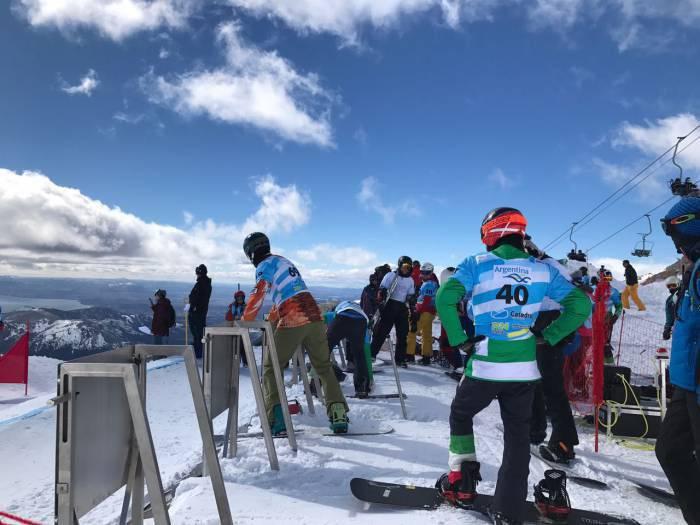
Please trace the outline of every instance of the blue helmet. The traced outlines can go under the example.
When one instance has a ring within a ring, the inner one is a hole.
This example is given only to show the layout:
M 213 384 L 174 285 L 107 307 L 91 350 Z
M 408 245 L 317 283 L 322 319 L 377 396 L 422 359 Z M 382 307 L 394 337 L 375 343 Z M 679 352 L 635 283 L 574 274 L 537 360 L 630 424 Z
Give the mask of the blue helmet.
M 665 217 L 661 219 L 662 228 L 665 233 L 672 238 L 679 252 L 684 254 L 694 261 L 700 258 L 700 196 L 687 196 L 680 199 L 668 212 Z

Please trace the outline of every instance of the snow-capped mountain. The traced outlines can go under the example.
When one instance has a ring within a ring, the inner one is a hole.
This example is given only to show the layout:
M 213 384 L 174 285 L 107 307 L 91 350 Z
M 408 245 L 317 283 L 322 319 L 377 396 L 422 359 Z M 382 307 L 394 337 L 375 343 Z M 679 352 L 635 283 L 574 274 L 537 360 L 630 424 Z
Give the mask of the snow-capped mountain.
M 6 329 L 0 333 L 0 351 L 5 351 L 23 332 L 26 321 L 30 323 L 31 338 L 30 343 L 30 354 L 35 355 L 46 356 L 58 359 L 72 359 L 98 352 L 106 351 L 127 343 L 150 343 L 152 337 L 139 329 L 144 326 L 150 326 L 151 316 L 146 314 L 123 314 L 107 308 L 94 307 L 77 310 L 67 311 L 52 309 L 35 309 L 28 311 L 19 311 L 8 314 L 5 319 Z M 171 333 L 172 341 L 184 339 L 182 327 L 178 326 Z

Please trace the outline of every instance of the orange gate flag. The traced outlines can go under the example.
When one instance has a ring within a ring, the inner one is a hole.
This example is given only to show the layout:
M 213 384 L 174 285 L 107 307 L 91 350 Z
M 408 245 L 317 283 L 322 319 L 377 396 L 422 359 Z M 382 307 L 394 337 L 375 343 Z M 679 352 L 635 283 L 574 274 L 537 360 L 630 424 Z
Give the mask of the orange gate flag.
M 18 383 L 25 384 L 25 395 L 27 395 L 29 354 L 29 332 L 25 332 L 21 337 L 8 352 L 0 357 L 0 383 Z

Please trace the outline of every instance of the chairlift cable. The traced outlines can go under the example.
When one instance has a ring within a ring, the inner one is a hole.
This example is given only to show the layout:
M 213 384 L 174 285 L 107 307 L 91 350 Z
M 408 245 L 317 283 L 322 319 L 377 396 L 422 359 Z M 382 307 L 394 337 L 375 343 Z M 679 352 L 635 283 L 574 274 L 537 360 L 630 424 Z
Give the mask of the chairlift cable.
M 684 136 L 683 140 L 678 140 L 674 145 L 670 147 L 640 170 L 633 176 L 616 190 L 588 212 L 588 213 L 575 222 L 580 223 L 589 217 L 632 182 L 643 174 L 664 157 L 673 150 L 677 148 L 678 144 L 700 129 L 700 124 Z M 571 230 L 570 226 L 549 243 L 543 247 L 543 251 L 551 247 Z
M 645 217 L 652 214 L 652 213 L 666 204 L 675 198 L 676 198 L 675 194 L 650 210 L 638 217 L 633 220 L 610 235 L 589 248 L 586 252 L 586 256 L 591 251 L 604 243 L 608 241 L 620 233 L 633 225 Z

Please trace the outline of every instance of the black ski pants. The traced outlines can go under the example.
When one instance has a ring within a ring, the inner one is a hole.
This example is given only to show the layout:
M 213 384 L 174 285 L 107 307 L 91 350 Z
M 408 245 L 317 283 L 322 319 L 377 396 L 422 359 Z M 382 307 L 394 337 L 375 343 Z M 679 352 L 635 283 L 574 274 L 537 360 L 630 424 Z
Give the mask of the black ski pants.
M 364 343 L 367 326 L 367 320 L 361 317 L 347 316 L 341 313 L 334 318 L 329 324 L 327 330 L 328 347 L 332 351 L 333 348 L 339 344 L 342 339 L 346 339 L 347 343 L 347 347 L 348 357 L 352 356 L 354 365 L 353 381 L 356 393 L 363 392 L 369 392 L 369 380 L 367 362 L 364 352 Z
M 537 361 L 542 379 L 535 387 L 530 435 L 530 441 L 534 444 L 540 444 L 545 440 L 547 432 L 547 418 L 551 420 L 552 430 L 549 441 L 550 445 L 562 442 L 569 447 L 579 444 L 577 431 L 566 391 L 564 386 L 563 373 L 564 356 L 561 345 L 552 346 L 545 344 L 537 344 Z
M 372 357 L 376 357 L 393 326 L 396 332 L 396 346 L 395 359 L 398 364 L 402 363 L 406 361 L 406 356 L 407 338 L 409 326 L 408 319 L 408 309 L 405 303 L 394 300 L 389 300 L 381 312 L 380 319 L 374 328 L 373 336 L 371 344 L 371 349 Z
M 188 321 L 189 327 L 192 337 L 192 345 L 194 349 L 195 355 L 198 359 L 202 358 L 203 348 L 202 340 L 206 323 L 206 318 L 200 315 L 190 312 L 188 316 Z
M 532 404 L 535 382 L 500 382 L 476 380 L 465 376 L 460 383 L 451 406 L 450 421 L 450 435 L 463 436 L 473 435 L 473 418 L 491 403 L 494 398 L 498 400 L 504 429 L 504 447 L 503 456 L 494 497 L 494 510 L 500 512 L 514 520 L 523 520 L 525 516 L 528 485 L 530 454 L 529 441 Z
M 697 400 L 696 393 L 676 387 L 661 426 L 655 449 L 657 458 L 666 475 L 675 494 L 686 522 L 690 525 L 700 525 L 700 407 Z

